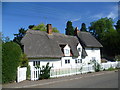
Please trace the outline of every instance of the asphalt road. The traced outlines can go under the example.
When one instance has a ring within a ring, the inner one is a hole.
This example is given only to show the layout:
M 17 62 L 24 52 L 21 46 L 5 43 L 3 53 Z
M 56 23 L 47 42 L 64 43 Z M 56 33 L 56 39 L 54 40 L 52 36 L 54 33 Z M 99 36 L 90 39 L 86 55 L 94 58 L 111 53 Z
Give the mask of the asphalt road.
M 56 81 L 52 80 L 51 82 L 47 82 L 42 84 L 39 84 L 35 86 L 31 87 L 32 88 L 118 88 L 118 72 L 110 72 L 106 73 L 102 73 L 90 74 L 80 75 L 82 76 L 78 75 L 76 77 L 64 79 L 60 79 Z

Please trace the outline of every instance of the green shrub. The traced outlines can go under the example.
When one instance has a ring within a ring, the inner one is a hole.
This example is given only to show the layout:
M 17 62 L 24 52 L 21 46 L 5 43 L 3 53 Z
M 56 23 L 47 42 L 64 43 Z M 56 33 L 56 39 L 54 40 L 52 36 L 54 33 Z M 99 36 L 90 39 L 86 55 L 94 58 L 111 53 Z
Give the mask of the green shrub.
M 17 67 L 19 66 L 19 62 L 21 55 L 22 51 L 19 45 L 13 42 L 6 42 L 8 43 L 3 43 L 2 46 L 2 83 L 6 83 L 15 81 L 16 80 L 17 72 Z
M 21 57 L 19 62 L 19 66 L 22 67 L 27 67 L 28 65 L 28 59 L 26 54 L 21 54 Z
M 27 69 L 26 76 L 29 81 L 30 78 L 30 66 L 28 64 Z
M 115 61 L 120 61 L 120 55 L 116 55 L 118 56 L 115 56 Z
M 99 63 L 97 62 L 95 61 L 97 60 L 93 60 L 95 72 L 99 72 L 101 67 Z
M 43 66 L 41 72 L 41 73 L 39 77 L 39 79 L 46 79 L 50 78 L 50 72 L 51 66 L 50 68 L 49 63 L 47 63 L 46 66 Z
M 108 71 L 117 70 L 111 66 L 111 67 L 106 70 Z

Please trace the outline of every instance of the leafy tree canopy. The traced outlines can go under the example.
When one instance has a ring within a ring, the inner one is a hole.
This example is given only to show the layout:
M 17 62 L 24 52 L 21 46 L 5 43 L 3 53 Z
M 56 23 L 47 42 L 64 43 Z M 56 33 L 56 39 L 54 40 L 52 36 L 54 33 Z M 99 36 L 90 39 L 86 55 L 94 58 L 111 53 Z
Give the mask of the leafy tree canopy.
M 120 20 L 118 20 L 116 24 L 117 25 L 114 25 L 118 33 L 119 32 L 120 34 Z
M 21 54 L 21 57 L 19 61 L 19 66 L 23 67 L 27 67 L 28 65 L 28 59 L 26 54 Z
M 84 31 L 87 32 L 86 24 L 84 23 L 82 23 L 80 31 Z
M 103 56 L 104 57 L 108 58 L 109 59 L 113 59 L 116 55 L 120 55 L 120 46 L 119 48 L 120 44 L 120 36 L 118 32 L 120 31 L 120 20 L 117 21 L 116 25 L 112 25 L 114 24 L 113 23 L 113 20 L 110 18 L 102 18 L 98 20 L 91 23 L 91 26 L 89 27 L 89 31 L 100 41 L 103 46 L 102 50 Z M 115 26 L 116 30 L 115 31 L 114 27 Z
M 72 22 L 70 21 L 68 21 L 66 25 L 66 30 L 65 28 L 66 32 L 66 35 L 70 35 L 74 36 L 74 27 L 72 26 Z
M 113 26 L 113 22 L 112 18 L 109 18 L 105 17 L 107 18 L 102 18 L 96 21 L 92 22 L 90 27 L 89 28 L 89 32 L 91 32 L 100 42 L 100 39 L 104 36 L 106 32 L 109 32 L 114 30 Z
M 29 25 L 28 28 L 31 29 L 36 25 Z
M 20 40 L 21 42 L 21 40 L 26 33 L 27 30 L 23 29 L 25 28 L 21 28 L 20 27 L 19 32 L 18 34 L 14 34 L 15 37 L 14 37 L 13 41 L 21 46 L 22 46 Z

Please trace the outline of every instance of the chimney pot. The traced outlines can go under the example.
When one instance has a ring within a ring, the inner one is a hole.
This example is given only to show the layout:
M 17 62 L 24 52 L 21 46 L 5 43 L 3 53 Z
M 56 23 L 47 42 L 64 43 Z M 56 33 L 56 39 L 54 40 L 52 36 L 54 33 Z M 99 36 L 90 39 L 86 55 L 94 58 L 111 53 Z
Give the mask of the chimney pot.
M 47 32 L 48 34 L 52 34 L 52 24 L 47 24 Z
M 77 36 L 77 33 L 81 31 L 78 30 L 78 27 L 76 27 L 74 31 L 74 35 Z

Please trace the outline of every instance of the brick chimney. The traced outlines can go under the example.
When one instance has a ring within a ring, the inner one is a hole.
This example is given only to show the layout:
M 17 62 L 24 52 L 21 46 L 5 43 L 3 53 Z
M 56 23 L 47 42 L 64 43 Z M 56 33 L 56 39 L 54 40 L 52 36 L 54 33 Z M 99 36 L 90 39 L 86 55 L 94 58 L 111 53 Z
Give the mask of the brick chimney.
M 47 32 L 48 34 L 52 34 L 52 24 L 47 24 Z
M 77 36 L 77 33 L 81 31 L 78 30 L 78 27 L 76 27 L 74 31 L 74 36 Z

